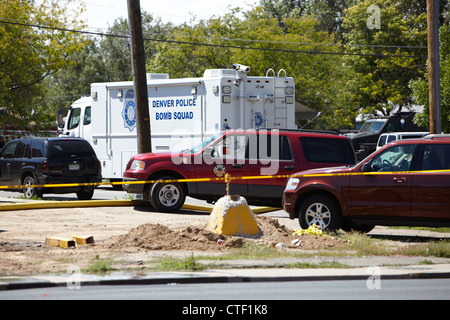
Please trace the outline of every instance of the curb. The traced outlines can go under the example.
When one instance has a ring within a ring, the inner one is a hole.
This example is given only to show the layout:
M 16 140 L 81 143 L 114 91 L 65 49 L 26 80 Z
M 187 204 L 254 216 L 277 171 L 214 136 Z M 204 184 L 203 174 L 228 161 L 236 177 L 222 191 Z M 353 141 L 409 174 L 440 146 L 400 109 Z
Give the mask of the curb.
M 66 287 L 69 289 L 79 289 L 84 286 L 119 285 L 155 285 L 188 284 L 227 283 L 271 282 L 330 281 L 367 280 L 374 276 L 360 270 L 350 269 L 352 273 L 347 271 L 335 273 L 336 269 L 325 269 L 320 272 L 316 272 L 308 270 L 301 270 L 298 275 L 271 276 L 266 274 L 271 272 L 278 273 L 280 269 L 264 269 L 266 275 L 258 275 L 254 270 L 238 271 L 228 274 L 223 270 L 212 270 L 210 275 L 204 272 L 198 273 L 165 273 L 162 275 L 149 275 L 138 277 L 134 274 L 126 276 L 122 275 L 115 278 L 105 278 L 92 276 L 75 274 L 64 276 L 41 276 L 22 278 L 14 278 L 10 281 L 6 278 L 0 278 L 0 291 L 26 289 L 46 288 L 53 287 Z M 378 275 L 380 280 L 433 279 L 446 279 L 450 278 L 450 271 L 441 271 L 437 270 L 429 272 L 424 271 L 412 272 L 406 270 L 400 271 L 385 269 L 381 267 L 382 272 Z M 216 275 L 211 273 L 219 273 Z

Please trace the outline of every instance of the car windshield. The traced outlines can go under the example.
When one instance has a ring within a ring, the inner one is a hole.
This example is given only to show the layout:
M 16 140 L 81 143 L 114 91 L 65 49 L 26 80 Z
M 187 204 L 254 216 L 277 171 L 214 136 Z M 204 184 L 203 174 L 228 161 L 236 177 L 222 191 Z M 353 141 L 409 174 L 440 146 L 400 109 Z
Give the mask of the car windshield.
M 387 121 L 387 119 L 370 119 L 372 120 L 368 120 L 364 123 L 359 132 L 380 132 L 384 125 Z
M 216 140 L 216 139 L 220 137 L 225 133 L 223 132 L 219 132 L 205 140 L 198 144 L 194 146 L 190 149 L 186 149 L 181 152 L 186 153 L 192 153 L 192 154 L 200 152 L 202 150 L 212 142 Z
M 53 141 L 49 141 L 49 157 L 66 157 L 70 158 L 72 154 L 73 155 L 86 156 L 90 156 L 94 154 L 92 147 L 88 143 L 84 141 L 70 140 L 55 140 Z

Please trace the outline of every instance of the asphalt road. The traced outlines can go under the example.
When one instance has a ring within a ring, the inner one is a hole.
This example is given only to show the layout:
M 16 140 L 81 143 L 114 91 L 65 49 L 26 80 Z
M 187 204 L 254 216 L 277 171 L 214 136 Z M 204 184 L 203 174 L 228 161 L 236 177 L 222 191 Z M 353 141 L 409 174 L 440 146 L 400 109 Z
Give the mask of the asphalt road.
M 251 304 L 264 305 L 264 300 L 376 300 L 380 299 L 387 300 L 450 300 L 450 279 L 404 279 L 400 280 L 380 279 L 378 287 L 371 285 L 365 280 L 329 281 L 306 281 L 235 283 L 184 284 L 148 285 L 85 286 L 78 289 L 69 289 L 65 287 L 13 290 L 0 291 L 0 300 L 117 300 L 185 300 L 184 305 L 189 307 L 189 301 L 196 300 L 196 306 L 203 305 L 198 300 L 252 300 Z M 173 316 L 181 315 L 181 308 L 169 310 Z M 221 314 L 230 315 L 225 307 Z M 236 309 L 228 309 L 228 311 L 236 312 Z M 219 314 L 219 307 L 216 312 Z M 176 305 L 180 307 L 180 302 Z

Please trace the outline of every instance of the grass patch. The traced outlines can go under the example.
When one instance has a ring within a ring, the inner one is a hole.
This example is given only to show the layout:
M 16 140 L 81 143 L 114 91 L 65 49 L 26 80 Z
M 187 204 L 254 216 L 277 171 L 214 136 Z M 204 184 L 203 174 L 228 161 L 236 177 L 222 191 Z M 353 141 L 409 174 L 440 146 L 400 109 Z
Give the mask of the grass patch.
M 445 241 L 434 242 L 430 242 L 423 244 L 414 245 L 398 249 L 397 253 L 410 256 L 439 257 L 446 258 L 450 258 L 450 240 L 443 240 Z
M 264 259 L 286 257 L 293 257 L 291 251 L 281 250 L 276 249 L 270 246 L 260 243 L 246 243 L 240 248 L 235 249 L 230 252 L 222 257 L 223 260 L 229 260 L 252 259 Z
M 105 273 L 114 270 L 113 266 L 112 268 L 113 260 L 111 259 L 100 259 L 99 256 L 95 256 L 96 261 L 93 264 L 82 270 L 85 272 L 90 273 Z
M 198 271 L 203 270 L 209 267 L 198 262 L 191 252 L 191 256 L 184 259 L 168 258 L 160 259 L 158 262 L 158 266 L 155 268 L 162 271 Z

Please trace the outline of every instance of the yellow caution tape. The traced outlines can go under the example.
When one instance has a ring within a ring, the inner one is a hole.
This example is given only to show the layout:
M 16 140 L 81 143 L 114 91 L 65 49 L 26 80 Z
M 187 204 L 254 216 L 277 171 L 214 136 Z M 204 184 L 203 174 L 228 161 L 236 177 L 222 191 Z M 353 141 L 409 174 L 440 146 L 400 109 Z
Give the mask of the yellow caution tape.
M 404 174 L 415 174 L 419 173 L 423 174 L 432 173 L 450 173 L 450 170 L 437 170 L 415 171 L 382 172 L 367 172 L 345 173 L 298 174 L 286 175 L 241 176 L 237 177 L 230 176 L 217 178 L 205 178 L 185 179 L 155 180 L 138 180 L 134 181 L 112 182 L 90 183 L 79 183 L 57 184 L 31 185 L 26 186 L 22 185 L 6 186 L 0 186 L 0 190 L 32 188 L 50 188 L 73 187 L 84 187 L 88 186 L 95 187 L 105 185 L 114 185 L 137 184 L 169 183 L 198 182 L 209 182 L 213 181 L 229 183 L 234 180 L 252 180 L 289 178 L 294 177 L 298 178 L 305 177 L 319 177 L 342 176 L 350 176 L 367 175 L 371 176 L 376 175 L 386 175 L 395 174 L 399 175 Z

